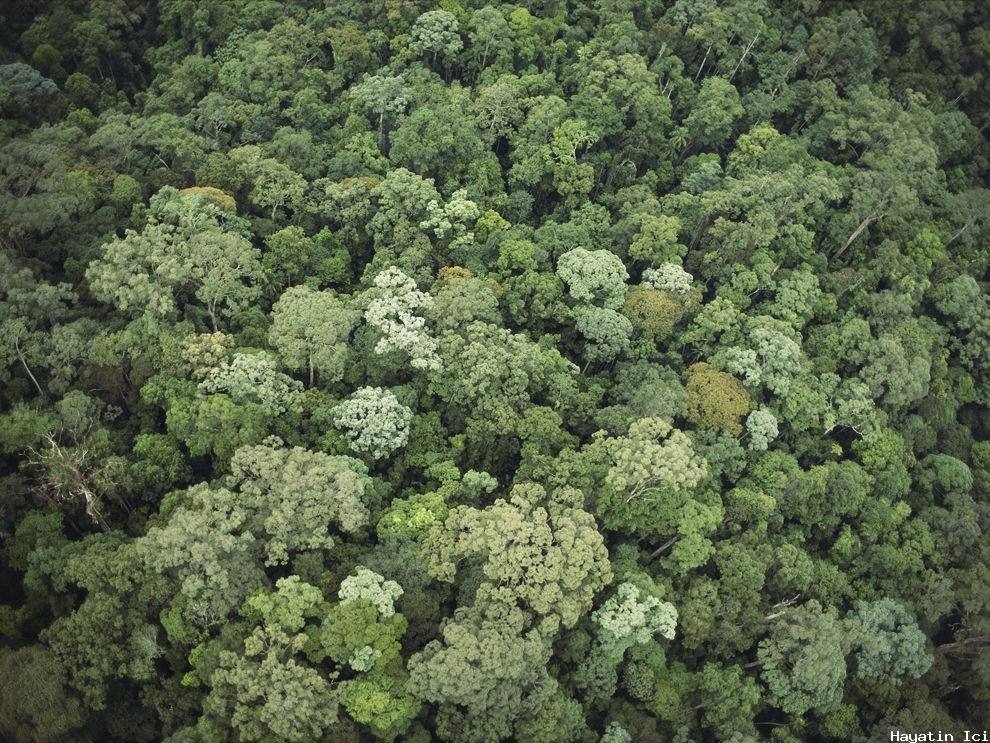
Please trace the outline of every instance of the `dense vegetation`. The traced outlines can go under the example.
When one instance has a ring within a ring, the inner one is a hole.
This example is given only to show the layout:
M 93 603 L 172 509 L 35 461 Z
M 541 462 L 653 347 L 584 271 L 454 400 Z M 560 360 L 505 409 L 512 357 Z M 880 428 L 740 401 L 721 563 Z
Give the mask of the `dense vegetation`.
M 889 733 L 990 728 L 990 248 L 988 169 L 990 4 L 974 1 L 614 0 L 491 5 L 477 1 L 28 0 L 5 5 L 0 22 L 0 738 L 17 741 L 369 741 L 539 742 L 888 740 Z

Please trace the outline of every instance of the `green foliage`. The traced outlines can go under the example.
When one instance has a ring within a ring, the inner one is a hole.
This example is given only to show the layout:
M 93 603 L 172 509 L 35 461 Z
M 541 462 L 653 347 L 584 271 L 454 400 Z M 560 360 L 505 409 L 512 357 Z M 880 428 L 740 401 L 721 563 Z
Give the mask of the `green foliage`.
M 872 602 L 858 602 L 856 612 L 847 618 L 856 637 L 854 641 L 857 677 L 864 679 L 874 679 L 899 684 L 906 675 L 917 679 L 932 666 L 933 658 L 926 650 L 926 638 L 917 625 L 914 618 L 903 605 L 893 600 L 885 598 Z
M 0 19 L 0 730 L 3 740 L 591 742 L 885 740 L 890 732 L 990 727 L 990 606 L 985 535 L 990 527 L 990 144 L 990 4 L 734 0 L 509 4 L 236 0 L 22 2 Z
M 415 369 L 434 370 L 440 368 L 440 361 L 436 354 L 436 342 L 425 329 L 425 319 L 416 311 L 430 308 L 433 298 L 415 288 L 415 282 L 396 267 L 392 267 L 375 276 L 374 289 L 369 291 L 369 299 L 365 313 L 365 320 L 382 334 L 375 348 L 376 353 L 383 354 L 392 351 L 398 351 L 410 357 L 410 363 Z
M 95 297 L 113 305 L 128 317 L 144 316 L 158 320 L 170 320 L 176 311 L 194 298 L 206 309 L 213 331 L 217 330 L 219 318 L 247 307 L 261 293 L 255 283 L 260 276 L 259 252 L 241 234 L 225 229 L 223 212 L 199 194 L 182 196 L 173 188 L 165 188 L 151 199 L 149 223 L 140 234 L 129 230 L 123 239 L 117 238 L 105 246 L 103 258 L 93 262 L 87 272 L 87 278 Z
M 240 502 L 253 511 L 257 532 L 269 535 L 266 547 L 268 564 L 285 563 L 290 551 L 333 547 L 334 542 L 327 529 L 331 521 L 336 522 L 344 532 L 353 532 L 367 524 L 369 516 L 365 501 L 372 484 L 363 466 L 355 460 L 345 457 L 336 457 L 295 447 L 291 449 L 277 448 L 273 444 L 240 448 L 231 460 L 230 486 L 238 488 Z
M 591 459 L 604 454 L 607 468 L 597 500 L 596 509 L 608 528 L 643 533 L 669 533 L 680 518 L 681 510 L 689 500 L 691 491 L 701 483 L 707 474 L 707 463 L 695 453 L 691 440 L 684 432 L 674 429 L 665 419 L 645 418 L 631 424 L 627 436 L 603 438 L 588 447 L 587 454 Z
M 462 48 L 462 41 L 458 33 L 458 23 L 454 15 L 446 11 L 439 10 L 425 12 L 417 18 L 410 33 L 410 50 L 415 54 L 429 53 L 435 61 L 438 56 L 443 59 L 449 58 Z
M 334 407 L 331 414 L 334 425 L 343 431 L 355 451 L 368 454 L 375 459 L 386 457 L 407 443 L 409 435 L 409 424 L 413 416 L 412 410 L 401 404 L 391 391 L 378 388 L 363 387 L 357 390 L 350 398 Z
M 347 341 L 359 318 L 359 313 L 346 307 L 331 291 L 314 291 L 305 285 L 287 289 L 272 307 L 272 324 L 268 339 L 278 351 L 285 366 L 292 370 L 308 369 L 311 386 L 317 374 L 327 383 L 338 382 L 343 376 L 348 353 Z
M 589 363 L 608 363 L 613 361 L 628 348 L 633 329 L 633 325 L 627 317 L 611 309 L 591 306 L 576 309 L 576 328 L 585 339 L 584 356 Z
M 649 642 L 656 634 L 669 639 L 673 639 L 677 616 L 676 610 L 672 604 L 660 600 L 657 596 L 644 593 L 633 583 L 624 582 L 619 585 L 615 594 L 592 614 L 592 619 L 598 626 L 598 633 L 606 655 L 619 661 L 630 646 Z
M 338 596 L 343 603 L 358 599 L 365 599 L 375 606 L 381 616 L 387 619 L 395 614 L 394 603 L 404 592 L 396 581 L 385 580 L 382 576 L 362 567 L 357 570 L 355 576 L 350 576 L 342 582 Z
M 637 286 L 630 289 L 626 295 L 623 313 L 637 331 L 638 330 L 655 343 L 663 341 L 670 336 L 683 314 L 683 309 L 676 298 L 668 291 L 659 291 L 646 286 Z
M 590 251 L 584 248 L 576 248 L 561 256 L 558 261 L 557 274 L 568 285 L 570 296 L 579 302 L 599 305 L 607 309 L 618 310 L 622 308 L 625 296 L 628 274 L 620 259 L 614 254 L 606 250 Z
M 687 393 L 686 410 L 686 419 L 699 427 L 739 436 L 742 431 L 741 419 L 752 410 L 753 406 L 751 399 L 740 381 L 730 374 L 716 370 L 704 362 L 693 364 L 688 370 L 685 388 Z
M 843 683 L 847 674 L 846 658 L 848 639 L 834 611 L 824 611 L 817 601 L 811 600 L 806 604 L 787 611 L 771 628 L 768 638 L 760 642 L 758 657 L 762 664 L 762 677 L 768 686 L 772 703 L 791 714 L 800 715 L 811 709 L 826 712 L 836 709 L 841 701 Z
M 276 416 L 299 408 L 298 396 L 303 387 L 300 383 L 277 371 L 273 359 L 265 354 L 234 354 L 232 360 L 210 370 L 206 377 L 198 386 L 199 390 L 208 394 L 225 393 L 236 403 L 255 403 L 269 416 Z
M 306 741 L 317 737 L 338 719 L 338 696 L 321 672 L 291 657 L 291 652 L 298 649 L 300 635 L 292 637 L 279 630 L 257 629 L 244 642 L 243 654 L 229 651 L 221 651 L 217 670 L 210 677 L 211 690 L 204 700 L 204 719 L 220 725 L 228 722 L 242 741 L 260 741 L 276 739 L 290 741 Z M 205 732 L 211 729 L 201 722 Z
M 594 595 L 612 579 L 604 544 L 592 517 L 578 505 L 582 496 L 575 491 L 556 491 L 548 495 L 539 484 L 514 486 L 509 501 L 499 499 L 483 510 L 462 506 L 452 509 L 443 523 L 436 523 L 422 547 L 432 575 L 449 583 L 454 580 L 461 563 L 468 561 L 479 563 L 484 581 L 479 589 L 510 590 L 513 597 L 538 615 L 557 618 L 563 626 L 570 627 L 591 608 Z
M 65 689 L 65 671 L 44 647 L 31 645 L 14 650 L 5 648 L 0 655 L 0 682 L 5 690 L 0 706 L 0 731 L 12 740 L 55 740 L 67 735 L 84 723 L 80 701 Z

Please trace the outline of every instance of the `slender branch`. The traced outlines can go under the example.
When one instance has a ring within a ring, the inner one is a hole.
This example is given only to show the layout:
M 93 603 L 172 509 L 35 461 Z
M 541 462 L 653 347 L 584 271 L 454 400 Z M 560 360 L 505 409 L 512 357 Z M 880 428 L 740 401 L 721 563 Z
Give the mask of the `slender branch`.
M 15 350 L 22 365 L 33 383 L 39 394 L 43 399 L 46 395 L 29 367 L 19 346 L 19 343 L 16 339 L 14 343 Z
M 981 635 L 938 646 L 935 648 L 940 654 L 949 655 L 955 654 L 963 648 L 971 646 L 986 646 L 990 645 L 990 635 Z
M 771 607 L 771 611 L 772 613 L 765 616 L 765 621 L 771 622 L 784 615 L 789 607 L 795 604 L 801 597 L 800 593 L 793 597 L 780 602 Z
M 665 551 L 671 547 L 682 538 L 680 534 L 677 534 L 652 552 L 649 559 L 653 560 L 660 556 Z
M 842 256 L 849 247 L 869 225 L 880 218 L 885 215 L 880 211 L 887 205 L 887 199 L 885 196 L 881 201 L 877 208 L 866 217 L 852 233 L 848 238 L 843 246 L 833 253 L 829 260 L 833 261 Z

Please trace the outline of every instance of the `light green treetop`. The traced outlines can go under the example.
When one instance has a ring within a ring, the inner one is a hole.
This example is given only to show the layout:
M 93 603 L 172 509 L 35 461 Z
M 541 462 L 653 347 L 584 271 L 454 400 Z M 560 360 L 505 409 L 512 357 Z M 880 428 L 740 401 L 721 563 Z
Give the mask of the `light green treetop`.
M 221 366 L 213 368 L 198 386 L 199 390 L 208 394 L 227 393 L 236 402 L 253 402 L 261 405 L 267 414 L 273 417 L 299 408 L 299 395 L 303 388 L 301 383 L 277 371 L 274 361 L 270 355 L 265 353 L 252 354 L 236 353 L 230 362 L 223 362 Z
M 278 351 L 286 367 L 293 370 L 308 369 L 310 386 L 314 383 L 317 372 L 327 382 L 336 382 L 342 378 L 348 351 L 347 341 L 360 316 L 358 311 L 350 309 L 330 291 L 315 291 L 306 286 L 295 286 L 286 290 L 272 308 L 272 325 L 268 339 Z
M 374 290 L 368 291 L 372 296 L 365 312 L 365 320 L 383 335 L 374 348 L 376 353 L 383 354 L 392 351 L 399 351 L 408 355 L 412 366 L 417 369 L 436 370 L 440 369 L 440 360 L 436 353 L 437 343 L 425 328 L 426 320 L 419 312 L 432 306 L 432 296 L 418 290 L 414 281 L 399 269 L 393 266 L 380 273 L 374 280 Z
M 646 269 L 643 273 L 643 281 L 658 290 L 680 293 L 691 291 L 693 280 L 693 276 L 677 264 L 664 262 L 655 268 Z
M 621 310 L 624 303 L 628 273 L 620 258 L 609 250 L 600 250 L 590 251 L 579 246 L 559 257 L 556 274 L 568 285 L 570 295 L 579 302 L 599 305 L 608 309 Z
M 673 640 L 677 618 L 677 610 L 672 604 L 660 600 L 658 596 L 645 593 L 632 583 L 624 582 L 618 586 L 617 593 L 592 614 L 592 619 L 598 626 L 598 635 L 608 655 L 616 660 L 620 659 L 627 649 L 636 644 L 646 643 L 657 635 Z
M 363 567 L 358 567 L 355 574 L 344 579 L 339 590 L 338 595 L 342 602 L 352 601 L 358 599 L 366 599 L 374 605 L 383 618 L 389 618 L 395 613 L 394 602 L 403 594 L 403 590 L 397 582 L 391 580 L 387 580 L 381 575 Z
M 453 581 L 460 565 L 466 560 L 480 563 L 483 576 L 490 585 L 510 590 L 514 598 L 539 615 L 558 617 L 564 626 L 573 626 L 591 607 L 594 595 L 612 579 L 603 539 L 591 515 L 577 505 L 581 495 L 575 491 L 554 493 L 549 499 L 541 485 L 527 484 L 514 487 L 509 501 L 500 498 L 484 510 L 463 506 L 451 510 L 444 522 L 434 525 L 422 549 L 431 573 L 443 581 Z

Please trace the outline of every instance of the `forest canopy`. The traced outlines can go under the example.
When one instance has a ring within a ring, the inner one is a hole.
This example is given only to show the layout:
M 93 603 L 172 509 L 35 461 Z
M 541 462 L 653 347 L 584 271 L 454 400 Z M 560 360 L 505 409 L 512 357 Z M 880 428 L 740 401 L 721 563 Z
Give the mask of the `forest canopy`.
M 465 0 L 27 0 L 0 8 L 0 739 L 15 741 L 614 743 L 889 740 L 892 734 L 990 729 L 990 7 L 976 0 L 607 0 L 502 4 Z

